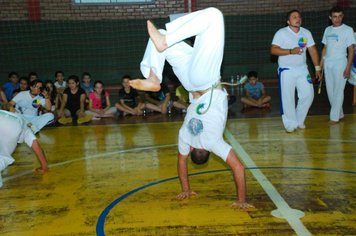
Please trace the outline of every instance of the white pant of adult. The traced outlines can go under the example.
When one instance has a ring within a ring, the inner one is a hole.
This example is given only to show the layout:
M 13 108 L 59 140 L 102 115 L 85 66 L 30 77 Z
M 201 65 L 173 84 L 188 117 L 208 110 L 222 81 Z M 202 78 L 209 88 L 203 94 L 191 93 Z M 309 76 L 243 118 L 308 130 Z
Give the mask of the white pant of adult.
M 329 60 L 325 61 L 324 69 L 325 75 L 325 81 L 328 98 L 331 106 L 330 115 L 330 120 L 337 122 L 344 117 L 343 109 L 344 93 L 344 89 L 346 85 L 347 79 L 344 78 L 343 74 L 345 69 L 347 65 L 347 57 L 343 58 L 339 58 L 338 60 Z
M 279 77 L 281 100 L 281 107 L 282 119 L 285 129 L 292 127 L 296 130 L 299 126 L 303 126 L 306 117 L 309 109 L 313 101 L 314 97 L 314 92 L 312 84 L 307 67 L 307 66 L 298 67 L 279 68 Z M 295 105 L 295 89 L 298 95 L 297 108 Z M 285 69 L 282 72 L 281 69 Z
M 34 125 L 40 130 L 45 126 L 51 123 L 52 123 L 55 118 L 53 114 L 54 113 L 47 113 L 37 116 L 29 116 L 22 114 L 23 118 L 25 119 L 26 123 L 30 123 Z
M 169 62 L 172 67 L 174 72 L 184 87 L 189 91 L 198 91 L 207 89 L 220 80 L 220 69 L 223 57 L 224 43 L 224 23 L 222 14 L 217 8 L 209 8 L 192 13 L 179 18 L 170 23 L 165 24 L 167 31 L 159 30 L 161 33 L 166 35 L 166 40 L 169 48 L 162 52 L 158 52 L 150 38 L 141 64 L 141 71 L 144 77 L 148 78 L 151 68 L 162 83 L 162 76 L 165 59 Z M 194 47 L 189 46 L 188 44 L 181 41 L 192 36 L 196 36 L 195 39 Z

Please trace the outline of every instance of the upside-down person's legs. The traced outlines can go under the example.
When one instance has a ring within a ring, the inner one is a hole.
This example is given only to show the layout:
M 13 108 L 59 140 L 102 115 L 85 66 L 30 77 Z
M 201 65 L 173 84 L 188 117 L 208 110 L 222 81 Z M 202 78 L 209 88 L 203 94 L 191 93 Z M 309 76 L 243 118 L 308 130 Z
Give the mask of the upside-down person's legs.
M 223 14 L 217 8 L 208 8 L 203 10 L 186 15 L 166 24 L 167 31 L 166 40 L 168 47 L 171 47 L 176 44 L 189 37 L 196 36 L 192 52 L 190 57 L 188 73 L 189 87 L 182 85 L 189 91 L 194 91 L 205 90 L 209 88 L 214 84 L 219 81 L 220 75 L 220 71 L 224 49 L 224 44 L 225 32 Z
M 220 68 L 223 56 L 224 40 L 224 28 L 223 17 L 220 11 L 214 8 L 209 8 L 204 10 L 192 13 L 182 17 L 166 25 L 168 34 L 165 36 L 165 31 L 157 30 L 152 23 L 148 20 L 148 28 L 151 39 L 147 46 L 143 62 L 151 53 L 156 55 L 158 64 L 163 68 L 165 58 L 171 64 L 175 73 L 187 90 L 203 90 L 208 88 L 219 80 L 220 76 Z M 141 90 L 146 90 L 157 91 L 157 77 L 161 82 L 161 71 L 156 68 L 152 67 L 146 82 L 141 80 L 131 81 L 130 85 L 135 88 Z M 181 41 L 192 36 L 197 36 L 193 48 Z M 179 52 L 177 45 L 182 46 L 182 52 Z M 141 62 L 141 70 L 146 78 L 145 73 L 142 68 Z M 151 48 L 150 41 L 151 41 L 155 49 Z M 176 47 L 168 53 L 168 49 Z M 182 80 L 189 81 L 183 84 Z M 152 63 L 145 66 L 148 67 L 154 63 Z M 151 55 L 150 60 L 153 60 Z

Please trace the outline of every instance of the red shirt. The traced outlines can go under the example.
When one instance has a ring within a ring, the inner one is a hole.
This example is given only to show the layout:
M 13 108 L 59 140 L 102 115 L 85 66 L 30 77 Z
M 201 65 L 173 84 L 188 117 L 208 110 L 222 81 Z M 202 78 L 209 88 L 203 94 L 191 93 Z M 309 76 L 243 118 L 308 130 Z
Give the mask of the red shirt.
M 91 94 L 90 92 L 89 99 L 93 100 L 92 101 L 92 105 L 93 109 L 105 109 L 101 107 L 101 98 L 97 98 L 95 92 L 92 92 Z M 105 97 L 106 99 L 109 95 L 105 90 Z

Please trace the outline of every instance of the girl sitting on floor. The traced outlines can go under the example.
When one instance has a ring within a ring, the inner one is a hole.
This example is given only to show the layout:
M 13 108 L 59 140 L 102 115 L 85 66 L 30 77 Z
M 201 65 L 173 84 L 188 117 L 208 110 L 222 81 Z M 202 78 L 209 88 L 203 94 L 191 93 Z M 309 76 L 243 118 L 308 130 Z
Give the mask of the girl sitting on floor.
M 102 118 L 100 117 L 114 117 L 114 113 L 117 111 L 116 107 L 111 107 L 110 99 L 109 98 L 109 94 L 104 90 L 104 86 L 102 81 L 95 81 L 94 86 L 94 92 L 90 93 L 89 98 L 89 104 L 88 109 L 90 110 L 85 111 L 85 114 L 93 116 L 92 120 L 98 120 Z

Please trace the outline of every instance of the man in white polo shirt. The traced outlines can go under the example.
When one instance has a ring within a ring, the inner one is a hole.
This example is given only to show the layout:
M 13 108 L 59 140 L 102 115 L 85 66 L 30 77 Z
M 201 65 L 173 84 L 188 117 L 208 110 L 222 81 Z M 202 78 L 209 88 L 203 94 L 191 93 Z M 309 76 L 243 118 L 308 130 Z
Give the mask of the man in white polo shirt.
M 281 104 L 281 111 L 283 123 L 286 130 L 289 133 L 293 132 L 297 129 L 305 129 L 306 127 L 304 123 L 306 116 L 314 98 L 314 92 L 311 79 L 306 62 L 306 54 L 307 48 L 315 67 L 316 73 L 316 77 L 320 80 L 321 78 L 319 62 L 319 58 L 312 35 L 309 30 L 301 27 L 302 19 L 299 10 L 293 10 L 287 13 L 286 18 L 288 26 L 282 28 L 276 32 L 273 39 L 271 49 L 271 54 L 279 56 L 278 61 L 278 68 L 280 88 Z M 297 107 L 295 107 L 295 89 L 297 89 L 298 97 Z

